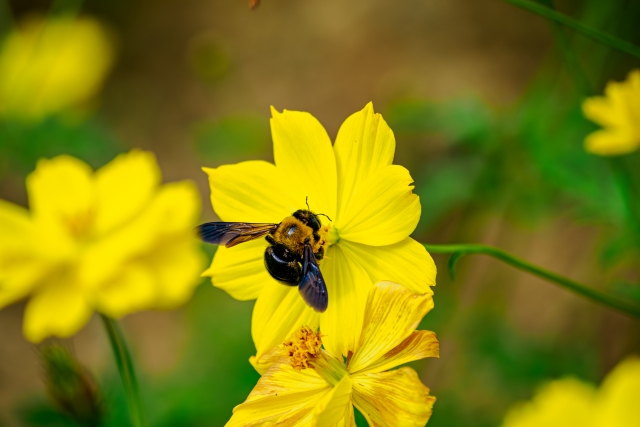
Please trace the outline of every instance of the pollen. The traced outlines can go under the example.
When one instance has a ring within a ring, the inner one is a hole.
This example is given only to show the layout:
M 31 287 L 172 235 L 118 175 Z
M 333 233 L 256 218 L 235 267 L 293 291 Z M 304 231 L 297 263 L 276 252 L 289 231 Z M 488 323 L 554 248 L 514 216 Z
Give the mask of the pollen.
M 316 332 L 307 326 L 303 326 L 300 330 L 296 331 L 288 340 L 283 343 L 286 354 L 290 357 L 290 363 L 293 368 L 298 371 L 309 368 L 313 368 L 312 362 L 317 359 L 320 353 L 322 344 L 321 338 L 322 336 L 320 332 Z

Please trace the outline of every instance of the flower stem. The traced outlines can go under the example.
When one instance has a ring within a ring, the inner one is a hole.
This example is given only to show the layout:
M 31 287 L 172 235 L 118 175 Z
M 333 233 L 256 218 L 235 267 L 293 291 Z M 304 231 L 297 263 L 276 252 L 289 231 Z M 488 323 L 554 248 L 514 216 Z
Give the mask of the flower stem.
M 545 18 L 573 29 L 590 38 L 620 51 L 640 58 L 640 47 L 634 44 L 614 36 L 606 32 L 601 31 L 584 24 L 563 14 L 537 3 L 527 0 L 502 0 L 507 2 L 536 14 Z
M 124 336 L 117 322 L 105 315 L 101 314 L 102 319 L 111 345 L 119 372 L 125 391 L 132 423 L 134 427 L 145 427 L 146 424 L 137 381 L 133 364 Z
M 472 254 L 484 254 L 502 261 L 514 267 L 556 284 L 579 295 L 618 310 L 635 317 L 640 318 L 640 306 L 621 299 L 615 296 L 592 288 L 583 284 L 550 271 L 512 255 L 502 249 L 482 244 L 452 244 L 448 245 L 428 244 L 424 244 L 425 248 L 432 253 L 448 253 L 453 254 L 450 266 L 452 270 L 455 266 L 455 262 L 462 256 Z

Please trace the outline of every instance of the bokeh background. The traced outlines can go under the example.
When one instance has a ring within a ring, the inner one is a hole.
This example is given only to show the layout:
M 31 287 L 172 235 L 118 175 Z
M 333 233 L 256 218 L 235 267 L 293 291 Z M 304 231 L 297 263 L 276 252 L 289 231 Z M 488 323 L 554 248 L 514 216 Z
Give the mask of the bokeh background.
M 478 242 L 495 245 L 535 263 L 598 288 L 640 301 L 640 237 L 622 191 L 623 179 L 640 184 L 640 153 L 611 160 L 584 153 L 583 138 L 596 127 L 581 116 L 580 103 L 588 95 L 599 94 L 608 80 L 622 80 L 640 61 L 574 34 L 500 0 L 351 0 L 266 0 L 253 12 L 244 0 L 61 0 L 4 0 L 16 22 L 36 14 L 77 13 L 97 19 L 106 27 L 115 52 L 113 65 L 99 89 L 80 113 L 52 115 L 26 124 L 4 117 L 0 136 L 0 198 L 27 206 L 24 180 L 39 158 L 69 153 L 97 167 L 135 146 L 155 152 L 167 182 L 189 178 L 198 184 L 204 202 L 203 220 L 214 220 L 206 178 L 200 168 L 253 159 L 272 160 L 268 106 L 312 112 L 334 137 L 342 120 L 371 101 L 392 127 L 397 139 L 396 161 L 411 170 L 424 212 L 413 237 L 424 243 Z M 484 257 L 467 257 L 460 262 L 455 282 L 448 276 L 446 255 L 434 255 L 439 271 L 434 308 L 420 327 L 436 331 L 441 342 L 441 358 L 413 364 L 438 399 L 429 426 L 498 427 L 508 406 L 530 397 L 545 380 L 571 375 L 596 383 L 625 356 L 640 353 L 640 322 Z M 178 311 L 137 313 L 122 321 L 136 360 L 150 426 L 221 426 L 229 418 L 232 408 L 244 400 L 259 376 L 247 362 L 254 350 L 250 334 L 251 302 L 237 302 L 204 279 L 190 303 Z M 73 426 L 46 398 L 39 349 L 23 339 L 21 331 L 23 304 L 0 310 L 0 426 Z M 75 338 L 62 341 L 96 377 L 107 409 L 105 426 L 129 426 L 123 391 L 102 326 L 96 317 Z M 588 24 L 639 44 L 640 3 L 633 1 L 557 1 L 554 7 Z

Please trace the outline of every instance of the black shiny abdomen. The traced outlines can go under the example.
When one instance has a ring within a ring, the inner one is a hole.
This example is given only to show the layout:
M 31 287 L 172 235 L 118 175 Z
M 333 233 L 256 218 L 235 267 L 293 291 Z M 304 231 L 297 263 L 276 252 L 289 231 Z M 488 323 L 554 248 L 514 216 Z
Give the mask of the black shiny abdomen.
M 276 244 L 266 248 L 264 256 L 264 260 L 267 270 L 274 279 L 288 286 L 298 286 L 301 278 L 301 266 L 296 258 L 285 246 Z

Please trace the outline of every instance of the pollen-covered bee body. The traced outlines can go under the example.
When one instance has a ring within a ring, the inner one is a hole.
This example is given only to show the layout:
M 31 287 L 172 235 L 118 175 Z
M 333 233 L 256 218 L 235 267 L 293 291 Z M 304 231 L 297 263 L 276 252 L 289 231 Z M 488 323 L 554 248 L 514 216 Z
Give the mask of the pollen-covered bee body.
M 218 222 L 202 224 L 198 229 L 198 233 L 203 241 L 215 244 L 223 244 L 228 247 L 264 236 L 270 245 L 265 249 L 264 258 L 265 267 L 273 278 L 283 284 L 290 286 L 299 286 L 299 291 L 305 302 L 317 311 L 324 312 L 328 304 L 328 297 L 325 283 L 317 263 L 324 258 L 325 248 L 327 243 L 328 227 L 322 225 L 317 215 L 309 210 L 298 210 L 290 216 L 282 220 L 279 224 L 235 223 L 226 223 Z
M 313 212 L 306 210 L 298 210 L 291 216 L 286 218 L 278 225 L 277 229 L 266 236 L 267 241 L 273 245 L 281 245 L 294 255 L 300 263 L 303 259 L 305 245 L 310 244 L 315 257 L 318 261 L 324 258 L 324 248 L 326 241 L 321 234 L 321 230 L 325 232 L 328 230 L 322 230 L 322 224 Z

